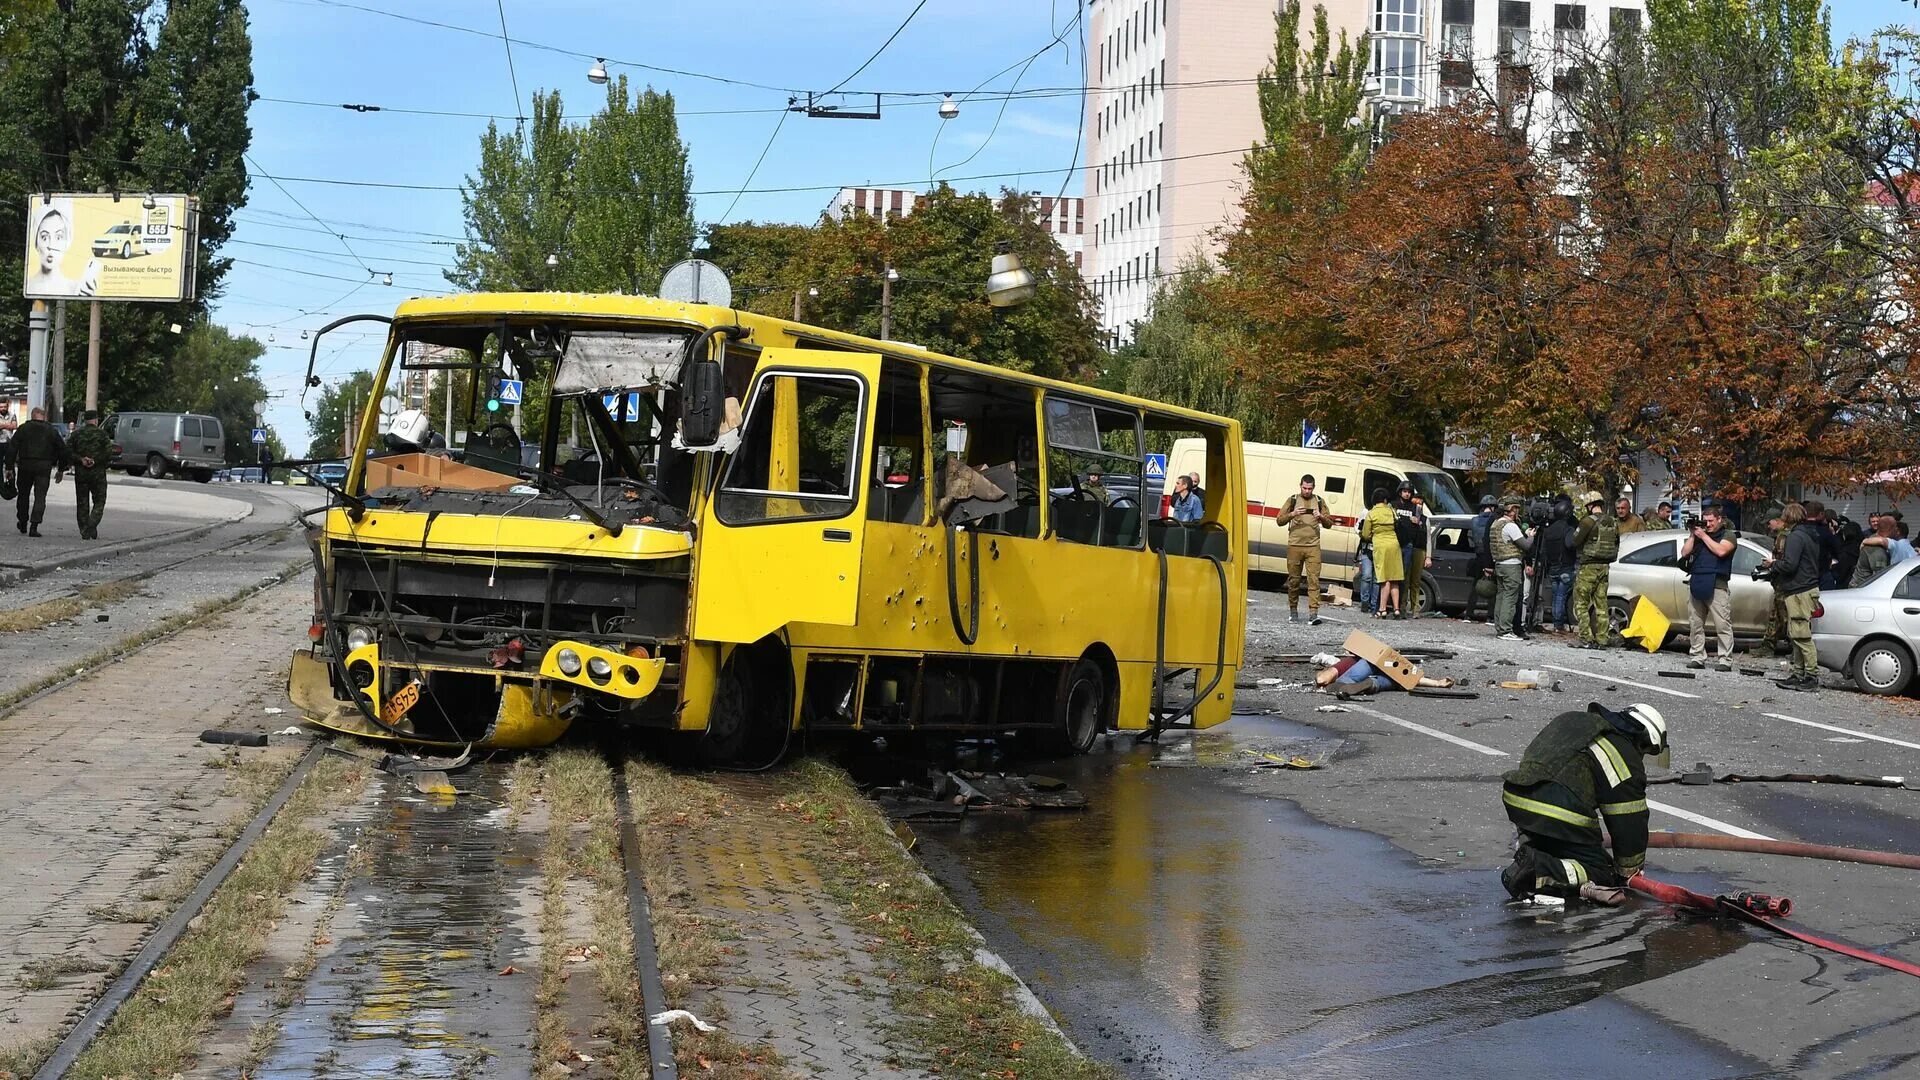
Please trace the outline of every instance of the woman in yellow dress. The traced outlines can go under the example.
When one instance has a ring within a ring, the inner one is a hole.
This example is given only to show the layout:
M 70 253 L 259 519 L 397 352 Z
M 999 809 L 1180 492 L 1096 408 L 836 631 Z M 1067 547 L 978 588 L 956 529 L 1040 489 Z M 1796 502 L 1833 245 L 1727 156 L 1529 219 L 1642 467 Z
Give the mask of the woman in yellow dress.
M 1371 542 L 1376 576 L 1379 586 L 1379 609 L 1375 614 L 1385 618 L 1390 608 L 1397 613 L 1401 605 L 1401 582 L 1405 577 L 1404 566 L 1395 532 L 1394 512 L 1388 501 L 1388 492 L 1383 487 L 1371 491 L 1371 508 L 1362 520 L 1359 531 L 1361 540 Z

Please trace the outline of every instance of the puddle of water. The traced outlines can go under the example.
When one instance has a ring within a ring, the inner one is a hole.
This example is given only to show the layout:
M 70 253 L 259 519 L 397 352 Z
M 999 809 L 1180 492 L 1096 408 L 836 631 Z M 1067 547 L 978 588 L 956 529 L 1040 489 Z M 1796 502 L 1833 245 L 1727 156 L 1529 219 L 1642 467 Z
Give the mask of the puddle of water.
M 1123 739 L 1086 757 L 1034 766 L 1081 788 L 1091 808 L 1075 815 L 971 815 L 953 825 L 918 825 L 926 861 L 1091 1052 L 1143 1077 L 1378 1076 L 1421 1070 L 1437 1075 L 1563 1073 L 1572 1052 L 1584 1077 L 1643 1075 L 1622 1060 L 1618 1070 L 1579 1047 L 1632 1045 L 1636 1062 L 1661 1061 L 1662 1076 L 1726 1076 L 1748 1071 L 1744 1061 L 1604 995 L 1727 953 L 1751 940 L 1739 931 L 1649 908 L 1529 916 L 1506 907 L 1494 872 L 1433 869 L 1374 834 L 1322 825 L 1288 803 L 1231 790 L 1215 768 L 1152 768 L 1156 756 L 1239 764 L 1247 747 L 1338 747 L 1338 736 L 1288 721 L 1241 717 L 1229 728 L 1143 748 Z
M 478 796 L 449 801 L 413 797 L 408 782 L 384 776 L 378 804 L 386 808 L 357 839 L 368 857 L 330 928 L 336 944 L 323 952 L 301 999 L 282 1018 L 282 1035 L 271 1058 L 255 1077 L 380 1076 L 454 1077 L 530 1075 L 536 943 L 523 930 L 533 919 L 524 911 L 537 884 L 536 853 L 528 839 L 507 830 L 497 809 L 503 793 L 498 770 L 476 770 L 470 784 Z M 509 963 L 519 966 L 517 974 L 499 974 Z

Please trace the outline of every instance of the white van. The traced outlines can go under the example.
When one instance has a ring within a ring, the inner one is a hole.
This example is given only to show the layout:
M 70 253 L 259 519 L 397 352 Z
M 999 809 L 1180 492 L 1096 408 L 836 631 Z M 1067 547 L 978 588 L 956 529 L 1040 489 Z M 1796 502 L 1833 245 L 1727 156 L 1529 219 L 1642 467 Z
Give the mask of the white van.
M 1249 442 L 1244 445 L 1251 570 L 1285 575 L 1287 567 L 1286 526 L 1278 517 L 1287 497 L 1298 493 L 1302 475 L 1311 475 L 1336 524 L 1322 533 L 1322 579 L 1349 584 L 1357 574 L 1358 523 L 1367 511 L 1373 491 L 1384 489 L 1391 500 L 1403 480 L 1411 480 L 1421 495 L 1445 535 L 1436 537 L 1436 549 L 1453 546 L 1461 539 L 1456 533 L 1463 520 L 1474 514 L 1453 477 L 1434 464 L 1368 451 L 1339 451 Z M 1204 442 L 1196 439 L 1177 439 L 1168 456 L 1167 493 L 1174 477 L 1199 471 L 1203 490 L 1206 486 Z M 1437 599 L 1450 604 L 1453 600 L 1443 580 Z

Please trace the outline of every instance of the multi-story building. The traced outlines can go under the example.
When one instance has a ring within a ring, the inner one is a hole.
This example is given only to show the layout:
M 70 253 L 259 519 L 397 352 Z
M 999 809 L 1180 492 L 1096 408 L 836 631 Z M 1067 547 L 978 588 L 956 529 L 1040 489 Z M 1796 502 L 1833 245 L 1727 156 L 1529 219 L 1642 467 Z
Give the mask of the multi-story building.
M 873 216 L 902 217 L 912 214 L 926 198 L 924 193 L 910 189 L 849 187 L 840 189 L 826 208 L 828 215 L 839 219 L 855 213 Z M 1079 198 L 1061 198 L 1033 193 L 1032 197 L 1043 222 L 1077 269 L 1083 269 L 1083 247 L 1087 226 L 1085 201 Z
M 1244 153 L 1263 137 L 1254 83 L 1272 62 L 1277 0 L 1092 0 L 1090 8 L 1086 131 L 1087 204 L 1090 221 L 1086 278 L 1102 306 L 1103 326 L 1117 339 L 1129 336 L 1132 323 L 1145 317 L 1155 286 L 1193 253 L 1212 254 L 1217 248 L 1215 233 L 1238 215 Z M 1355 39 L 1364 31 L 1369 0 L 1323 0 L 1333 32 Z M 1303 33 L 1311 33 L 1311 16 L 1303 17 Z
M 1118 340 L 1146 315 L 1155 286 L 1193 253 L 1217 251 L 1217 233 L 1237 217 L 1244 152 L 1263 138 L 1254 83 L 1272 62 L 1276 0 L 1091 0 L 1086 136 L 1088 247 L 1084 272 L 1103 308 L 1103 325 Z M 1475 91 L 1505 101 L 1542 147 L 1574 140 L 1565 96 L 1578 88 L 1577 58 L 1643 18 L 1644 0 L 1572 5 L 1542 0 L 1324 0 L 1331 32 L 1355 40 L 1367 33 L 1371 42 L 1370 107 L 1376 119 L 1460 101 Z M 1308 0 L 1301 30 L 1310 36 L 1313 4 Z
M 1622 34 L 1639 32 L 1644 20 L 1644 0 L 1609 0 L 1603 3 L 1559 3 L 1552 0 L 1375 0 L 1371 26 L 1378 111 L 1389 114 L 1479 100 L 1493 103 L 1517 125 L 1524 126 L 1532 143 L 1542 149 L 1569 149 L 1579 140 L 1569 99 L 1581 89 L 1581 64 Z

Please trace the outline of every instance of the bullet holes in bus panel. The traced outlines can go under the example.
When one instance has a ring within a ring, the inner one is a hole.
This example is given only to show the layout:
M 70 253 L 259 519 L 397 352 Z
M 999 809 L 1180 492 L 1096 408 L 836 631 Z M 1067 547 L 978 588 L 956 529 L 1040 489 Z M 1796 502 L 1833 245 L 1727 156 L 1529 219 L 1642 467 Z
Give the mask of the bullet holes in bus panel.
M 1047 425 L 1050 507 L 1055 533 L 1064 540 L 1091 545 L 1124 548 L 1140 548 L 1146 513 L 1140 417 L 1134 412 L 1049 395 L 1044 405 Z
M 1034 391 L 1021 385 L 983 376 L 931 368 L 927 378 L 935 522 L 966 523 L 976 530 L 1016 537 L 1038 538 L 1041 530 L 1040 481 Z

